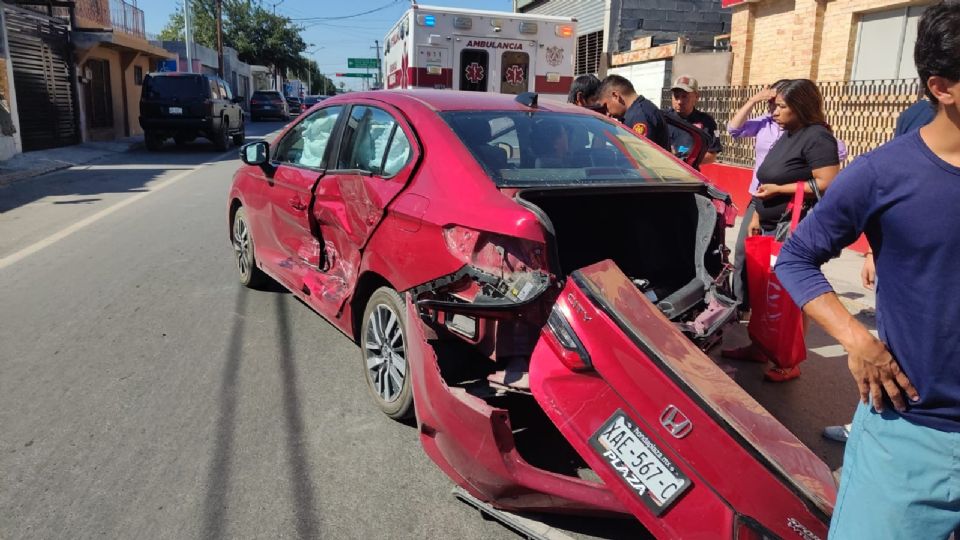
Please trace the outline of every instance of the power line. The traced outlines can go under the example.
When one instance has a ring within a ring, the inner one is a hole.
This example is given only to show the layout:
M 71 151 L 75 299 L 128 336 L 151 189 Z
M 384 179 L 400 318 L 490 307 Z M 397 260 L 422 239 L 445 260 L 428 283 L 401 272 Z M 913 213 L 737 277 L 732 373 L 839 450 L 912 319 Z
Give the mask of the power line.
M 384 10 L 398 3 L 401 0 L 392 0 L 391 2 L 377 8 L 354 14 L 341 16 L 329 17 L 315 17 L 297 18 L 291 19 L 297 21 L 312 21 L 335 20 L 343 20 L 362 16 Z

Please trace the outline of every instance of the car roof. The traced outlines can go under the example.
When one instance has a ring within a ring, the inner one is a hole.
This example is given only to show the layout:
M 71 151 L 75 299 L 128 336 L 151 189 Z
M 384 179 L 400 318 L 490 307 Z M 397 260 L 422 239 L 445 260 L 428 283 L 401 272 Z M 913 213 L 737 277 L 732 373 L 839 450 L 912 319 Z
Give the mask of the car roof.
M 514 111 L 528 112 L 531 108 L 517 102 L 514 95 L 492 93 L 425 89 L 412 89 L 410 90 L 386 90 L 363 92 L 352 92 L 331 97 L 328 103 L 361 99 L 371 99 L 385 102 L 395 106 L 400 106 L 415 102 L 437 111 L 474 111 L 481 110 Z M 540 97 L 537 110 L 591 115 L 595 114 L 581 107 Z

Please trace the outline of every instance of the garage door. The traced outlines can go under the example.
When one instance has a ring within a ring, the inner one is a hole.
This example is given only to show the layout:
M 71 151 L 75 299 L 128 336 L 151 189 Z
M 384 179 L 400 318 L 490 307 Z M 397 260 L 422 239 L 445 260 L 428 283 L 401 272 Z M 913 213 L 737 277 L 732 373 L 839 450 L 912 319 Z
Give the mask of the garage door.
M 76 103 L 72 81 L 72 67 L 68 27 L 62 21 L 8 6 L 4 8 L 17 102 L 23 150 L 28 151 L 69 145 L 79 143 L 78 136 Z

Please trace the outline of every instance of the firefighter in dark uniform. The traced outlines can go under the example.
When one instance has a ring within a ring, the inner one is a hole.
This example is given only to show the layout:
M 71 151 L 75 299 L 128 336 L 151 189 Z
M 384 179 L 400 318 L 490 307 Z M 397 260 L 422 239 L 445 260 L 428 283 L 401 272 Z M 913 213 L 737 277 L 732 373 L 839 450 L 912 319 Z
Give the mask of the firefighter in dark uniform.
M 610 75 L 603 80 L 598 93 L 598 101 L 604 105 L 609 116 L 621 119 L 626 126 L 657 144 L 666 150 L 670 151 L 669 132 L 667 126 L 659 109 L 651 102 L 642 96 L 637 94 L 631 82 L 622 76 L 616 75 Z

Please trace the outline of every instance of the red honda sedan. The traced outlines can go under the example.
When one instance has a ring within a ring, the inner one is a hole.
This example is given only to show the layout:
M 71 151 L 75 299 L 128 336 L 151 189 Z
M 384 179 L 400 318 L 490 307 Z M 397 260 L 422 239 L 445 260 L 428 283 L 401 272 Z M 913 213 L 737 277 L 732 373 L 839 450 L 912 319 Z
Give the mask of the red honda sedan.
M 836 493 L 830 469 L 704 354 L 735 314 L 723 235 L 731 214 L 729 198 L 706 183 L 697 171 L 615 122 L 580 108 L 537 100 L 535 95 L 508 96 L 447 91 L 390 91 L 339 95 L 315 105 L 274 141 L 247 144 L 229 196 L 228 218 L 242 284 L 255 288 L 271 277 L 359 343 L 361 367 L 376 405 L 393 419 L 415 417 L 425 451 L 452 480 L 477 498 L 508 510 L 633 516 L 659 538 L 824 538 Z

